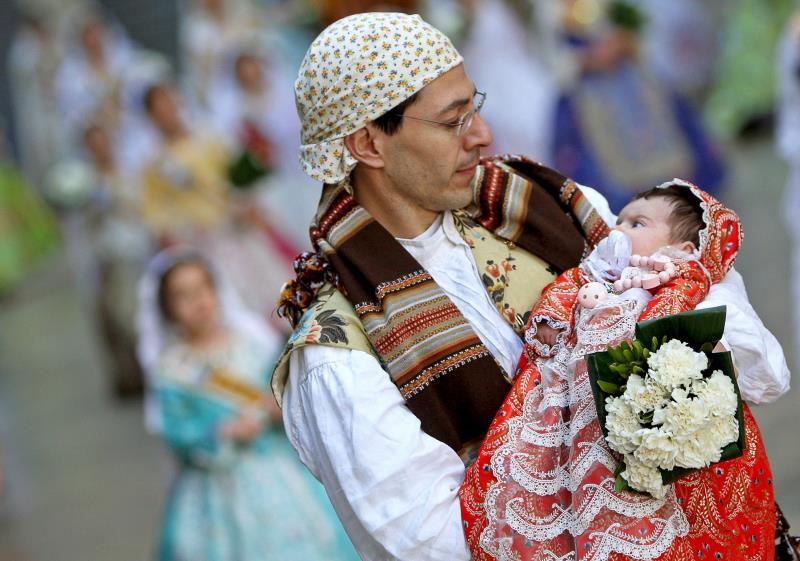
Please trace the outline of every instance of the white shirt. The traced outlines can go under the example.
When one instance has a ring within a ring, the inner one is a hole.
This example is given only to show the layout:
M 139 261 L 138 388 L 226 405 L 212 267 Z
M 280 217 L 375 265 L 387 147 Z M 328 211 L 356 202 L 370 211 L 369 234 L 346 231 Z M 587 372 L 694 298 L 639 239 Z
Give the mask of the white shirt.
M 292 354 L 289 378 L 282 401 L 286 432 L 303 462 L 324 485 L 334 507 L 360 556 L 366 561 L 468 561 L 470 557 L 462 529 L 458 491 L 465 469 L 458 455 L 446 445 L 421 431 L 419 420 L 407 408 L 397 388 L 375 358 L 364 352 L 312 344 Z M 522 346 L 518 338 L 488 299 L 471 253 L 452 227 L 452 217 L 447 213 L 416 240 L 398 240 L 429 272 L 462 313 L 504 369 L 513 371 Z M 747 301 L 741 276 L 729 274 L 720 286 L 725 290 L 712 290 L 704 305 L 711 306 L 725 303 L 729 308 L 725 337 L 732 349 L 740 372 L 739 382 L 745 399 L 774 399 L 788 390 L 788 373 L 780 346 L 760 322 Z M 616 221 L 603 198 L 592 189 L 582 188 L 607 222 Z

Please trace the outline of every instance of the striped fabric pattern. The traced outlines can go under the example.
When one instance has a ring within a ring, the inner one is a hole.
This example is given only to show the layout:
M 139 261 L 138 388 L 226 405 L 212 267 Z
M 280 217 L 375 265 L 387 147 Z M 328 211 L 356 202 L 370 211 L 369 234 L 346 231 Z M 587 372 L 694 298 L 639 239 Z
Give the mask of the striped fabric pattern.
M 579 188 L 578 184 L 572 180 L 568 180 L 564 185 L 561 192 L 561 199 L 571 210 L 573 215 L 581 224 L 587 239 L 588 245 L 592 248 L 610 233 L 610 228 L 586 198 L 584 193 Z
M 376 290 L 379 303 L 367 302 L 355 305 L 355 309 L 377 351 L 383 358 L 402 395 L 407 399 L 440 376 L 457 367 L 461 360 L 472 360 L 479 356 L 488 356 L 488 352 L 457 308 L 442 291 L 427 272 L 419 270 L 394 282 L 385 283 Z M 458 352 L 463 349 L 470 349 L 470 353 L 462 354 Z
M 483 436 L 510 387 L 504 373 L 458 309 L 434 280 L 391 234 L 370 216 L 348 193 L 346 184 L 324 186 L 319 212 L 310 231 L 316 252 L 322 253 L 337 275 L 342 292 L 352 304 L 370 342 L 410 409 L 419 417 L 424 430 L 458 451 L 466 444 Z M 577 264 L 587 248 L 581 223 L 572 213 L 572 209 L 560 199 L 562 188 L 570 182 L 557 172 L 523 158 L 483 160 L 476 176 L 475 203 L 468 215 L 500 239 L 516 244 L 558 269 L 564 270 Z M 587 218 L 592 219 L 591 209 L 581 208 Z

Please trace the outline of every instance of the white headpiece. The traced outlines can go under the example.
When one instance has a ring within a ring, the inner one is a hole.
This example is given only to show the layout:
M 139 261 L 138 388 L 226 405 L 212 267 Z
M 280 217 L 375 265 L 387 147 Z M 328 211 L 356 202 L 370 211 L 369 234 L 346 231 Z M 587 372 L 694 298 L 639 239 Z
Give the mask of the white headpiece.
M 295 99 L 302 126 L 301 135 L 300 162 L 305 172 L 315 180 L 327 183 L 338 183 L 344 180 L 357 163 L 344 144 L 343 138 L 363 127 L 413 95 L 439 76 L 462 63 L 463 59 L 446 36 L 416 15 L 377 12 L 352 15 L 337 21 L 324 30 L 311 45 L 301 65 L 295 85 Z

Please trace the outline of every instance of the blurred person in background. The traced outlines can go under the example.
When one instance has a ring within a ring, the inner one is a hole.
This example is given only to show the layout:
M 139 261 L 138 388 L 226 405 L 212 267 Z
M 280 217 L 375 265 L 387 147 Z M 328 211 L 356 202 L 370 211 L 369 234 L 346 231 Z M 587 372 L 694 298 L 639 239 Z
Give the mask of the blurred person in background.
M 240 153 L 246 153 L 261 170 L 248 176 L 246 169 L 241 169 L 243 183 L 252 182 L 253 195 L 262 211 L 276 226 L 273 230 L 273 238 L 288 238 L 282 242 L 291 258 L 298 253 L 297 248 L 307 245 L 307 225 L 311 219 L 317 200 L 312 181 L 302 170 L 296 156 L 296 147 L 300 133 L 300 123 L 296 113 L 292 91 L 292 77 L 279 61 L 261 54 L 257 46 L 240 50 L 221 69 L 211 87 L 210 107 L 216 127 Z M 278 217 L 292 216 L 292 220 L 277 221 Z
M 65 149 L 55 85 L 57 73 L 63 54 L 62 45 L 52 24 L 43 17 L 32 14 L 23 14 L 22 22 L 12 41 L 8 61 L 14 120 L 18 150 L 22 169 L 29 180 L 41 192 L 44 186 L 45 173 Z
M 512 0 L 470 0 L 462 2 L 468 23 L 466 34 L 460 48 L 465 59 L 468 72 L 476 83 L 484 84 L 488 95 L 494 102 L 485 108 L 482 114 L 494 132 L 494 140 L 489 152 L 525 154 L 542 161 L 549 159 L 552 131 L 551 121 L 558 95 L 557 75 L 553 72 L 552 47 L 552 28 L 548 11 L 551 3 L 545 2 L 529 3 Z
M 775 97 L 775 65 L 765 62 L 773 60 L 780 36 L 797 0 L 734 0 L 725 3 L 723 24 L 719 32 L 721 36 L 721 51 L 714 75 L 714 81 L 704 111 L 710 127 L 718 137 L 726 139 L 753 136 L 771 129 Z
M 4 139 L 0 133 L 0 295 L 9 292 L 21 282 L 36 264 L 56 248 L 60 237 L 57 223 L 50 210 L 25 177 L 21 174 L 7 152 Z
M 338 20 L 353 14 L 382 11 L 389 12 L 418 13 L 421 3 L 417 0 L 322 0 L 314 3 L 321 24 L 323 28 Z
M 188 101 L 204 110 L 210 107 L 211 102 L 209 89 L 219 69 L 225 65 L 226 59 L 234 54 L 241 44 L 259 40 L 265 25 L 264 14 L 252 0 L 185 0 L 180 5 L 183 12 L 180 22 L 179 34 L 182 62 L 186 75 L 186 88 Z
M 562 27 L 563 39 L 571 49 L 576 63 L 574 80 L 566 86 L 556 109 L 552 160 L 556 168 L 581 183 L 594 186 L 606 196 L 612 209 L 618 211 L 633 194 L 668 177 L 684 177 L 713 194 L 719 191 L 723 178 L 723 163 L 703 130 L 698 117 L 685 100 L 657 80 L 639 57 L 640 35 L 647 22 L 641 9 L 632 3 L 616 0 L 566 0 L 563 4 Z
M 83 142 L 92 170 L 92 198 L 84 211 L 91 243 L 96 287 L 94 294 L 94 313 L 109 362 L 109 368 L 115 393 L 120 397 L 139 394 L 143 387 L 143 376 L 135 354 L 134 320 L 136 304 L 136 283 L 153 250 L 153 242 L 143 223 L 141 212 L 141 196 L 138 180 L 122 170 L 115 149 L 118 145 L 111 137 L 107 127 L 96 122 L 88 126 L 83 133 Z
M 800 350 L 800 223 L 797 218 L 800 214 L 800 9 L 787 23 L 777 51 L 777 70 L 778 82 L 776 142 L 778 153 L 789 163 L 789 174 L 783 196 L 783 218 L 793 244 L 791 287 L 794 305 L 795 339 Z
M 725 0 L 673 0 L 667 3 L 656 0 L 644 0 L 639 3 L 647 22 L 642 32 L 641 54 L 653 73 L 665 87 L 697 103 L 703 102 L 713 84 L 720 55 L 725 21 L 724 12 L 727 6 Z
M 168 82 L 152 85 L 147 91 L 144 100 L 147 113 L 160 136 L 161 146 L 158 154 L 143 170 L 142 207 L 144 221 L 163 246 L 183 242 L 201 247 L 224 268 L 249 306 L 265 315 L 271 314 L 274 304 L 274 295 L 290 272 L 292 255 L 272 234 L 271 227 L 248 190 L 234 189 L 229 180 L 228 171 L 235 156 L 233 148 L 222 134 L 198 119 L 190 120 L 174 88 Z
M 239 304 L 235 296 L 204 259 L 189 251 L 171 250 L 157 255 L 142 281 L 141 313 L 150 317 L 149 330 L 143 333 L 152 356 L 157 358 L 151 380 L 159 419 L 154 425 L 176 459 L 177 467 L 165 508 L 157 557 L 160 561 L 311 560 L 354 561 L 358 558 L 339 524 L 322 488 L 298 461 L 280 426 L 280 413 L 268 387 L 269 375 L 281 338 Z
M 63 133 L 68 142 L 79 145 L 83 131 L 89 123 L 99 122 L 114 136 L 119 165 L 127 172 L 138 169 L 149 156 L 153 141 L 152 135 L 142 124 L 139 101 L 145 85 L 161 78 L 168 72 L 168 65 L 161 55 L 143 49 L 131 42 L 122 26 L 98 10 L 88 10 L 75 17 L 72 27 L 72 39 L 57 78 L 57 91 L 63 123 Z

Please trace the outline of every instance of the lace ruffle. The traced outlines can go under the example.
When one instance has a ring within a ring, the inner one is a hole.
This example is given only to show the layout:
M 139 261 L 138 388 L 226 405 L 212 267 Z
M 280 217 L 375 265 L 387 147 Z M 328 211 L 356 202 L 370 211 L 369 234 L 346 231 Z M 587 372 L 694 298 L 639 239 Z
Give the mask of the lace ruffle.
M 536 361 L 536 366 L 541 374 L 541 383 L 526 393 L 521 416 L 507 420 L 508 438 L 492 455 L 491 468 L 497 481 L 487 492 L 485 506 L 489 523 L 480 536 L 480 546 L 498 560 L 539 559 L 569 559 L 573 561 L 605 561 L 614 551 L 639 560 L 656 558 L 669 548 L 675 538 L 688 534 L 688 524 L 672 488 L 662 500 L 630 492 L 616 492 L 614 470 L 619 460 L 606 444 L 597 417 L 584 356 L 632 337 L 642 304 L 634 300 L 616 300 L 594 309 L 579 311 L 571 339 L 553 357 Z M 520 558 L 520 549 L 531 553 Z

